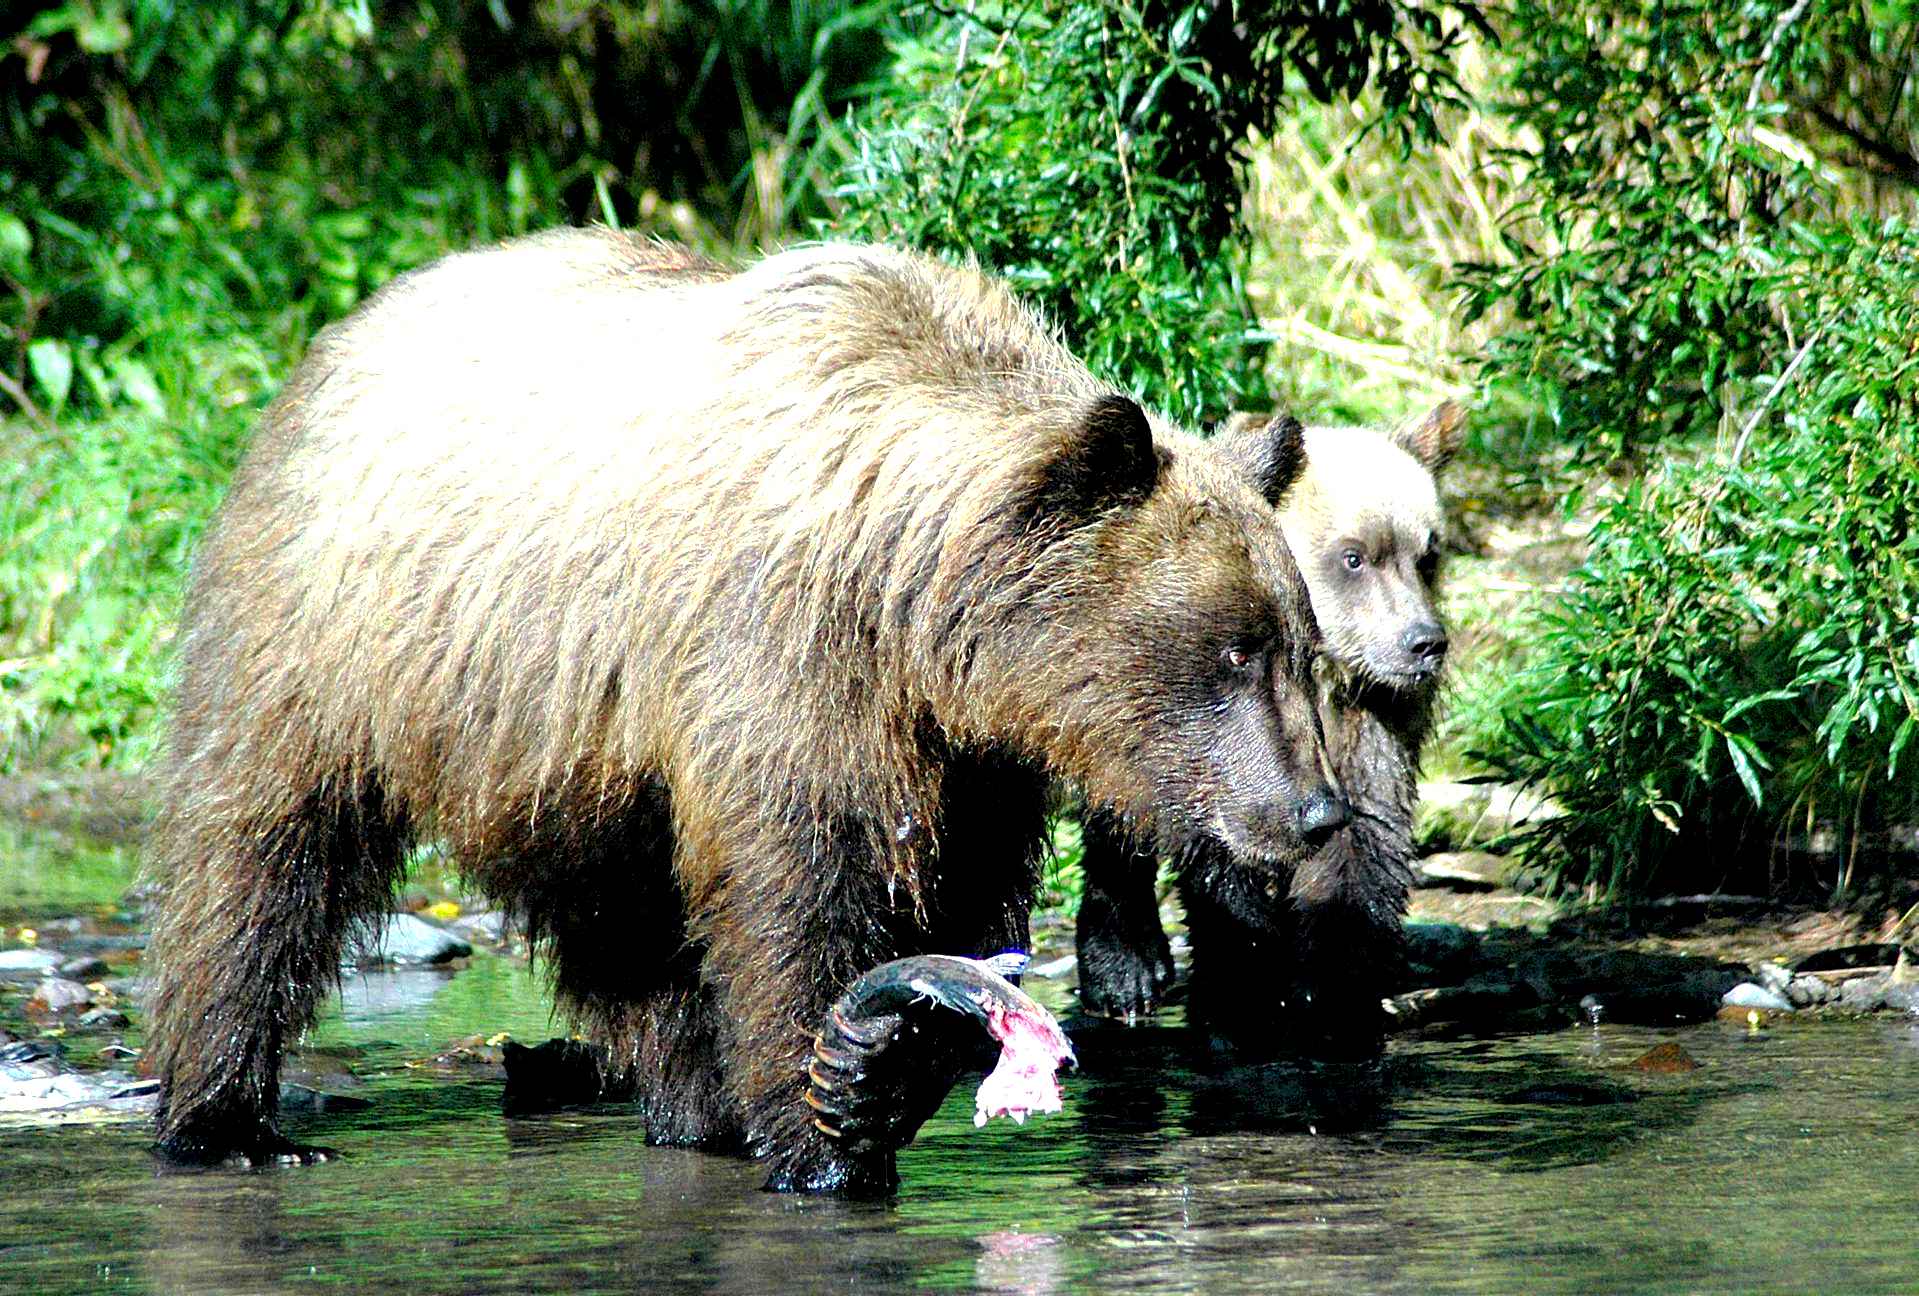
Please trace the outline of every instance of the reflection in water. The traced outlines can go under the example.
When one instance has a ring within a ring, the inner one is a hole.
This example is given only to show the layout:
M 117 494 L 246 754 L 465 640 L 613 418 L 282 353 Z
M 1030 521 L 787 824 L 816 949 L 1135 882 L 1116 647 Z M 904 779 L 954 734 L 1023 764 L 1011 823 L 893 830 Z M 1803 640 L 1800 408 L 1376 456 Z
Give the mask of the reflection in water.
M 368 1077 L 369 1110 L 302 1120 L 292 1132 L 344 1149 L 345 1161 L 297 1171 L 155 1175 L 138 1127 L 0 1131 L 0 1288 L 28 1291 L 262 1292 L 322 1285 L 428 1293 L 586 1290 L 749 1293 L 816 1291 L 1165 1292 L 1737 1290 L 1897 1291 L 1910 1281 L 1910 1202 L 1919 1199 L 1919 1145 L 1909 1127 L 1919 1092 L 1919 1026 L 1903 1022 L 1814 1024 L 1757 1036 L 1709 1025 L 1676 1034 L 1703 1067 L 1682 1075 L 1643 1075 L 1627 1063 L 1665 1035 L 1621 1026 L 1505 1041 L 1397 1045 L 1371 1088 L 1340 1072 L 1223 1065 L 1163 1026 L 1123 1034 L 1067 1081 L 1068 1110 L 1057 1118 L 974 1130 L 967 1084 L 901 1159 L 905 1196 L 878 1206 L 765 1195 L 750 1163 L 644 1144 L 631 1115 L 603 1110 L 510 1121 L 499 1115 L 497 1080 L 450 1080 L 403 1066 L 453 1037 L 506 1024 L 529 1036 L 546 1021 L 536 988 L 521 972 L 474 966 L 423 1002 L 322 1030 Z M 461 1002 L 488 981 L 526 1002 Z

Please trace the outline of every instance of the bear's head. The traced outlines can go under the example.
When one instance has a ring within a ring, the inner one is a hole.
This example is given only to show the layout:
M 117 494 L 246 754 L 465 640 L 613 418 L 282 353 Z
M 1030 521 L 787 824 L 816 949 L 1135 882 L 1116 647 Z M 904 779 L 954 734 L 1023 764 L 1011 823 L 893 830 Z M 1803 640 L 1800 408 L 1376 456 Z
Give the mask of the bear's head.
M 1083 783 L 1091 800 L 1113 808 L 1175 852 L 1204 840 L 1224 842 L 1244 861 L 1275 866 L 1295 864 L 1348 821 L 1348 808 L 1324 751 L 1313 662 L 1319 639 L 1307 590 L 1276 520 L 1275 505 L 1300 472 L 1304 452 L 1299 424 L 1279 421 L 1251 432 L 1227 455 L 1217 446 L 1151 421 L 1131 399 L 1108 395 L 1079 413 L 1037 471 L 1032 518 L 1057 533 L 1039 610 L 1049 628 L 1044 651 L 1060 655 L 1048 674 L 1049 763 Z
M 1449 643 L 1435 603 L 1443 522 L 1434 477 L 1457 449 L 1463 434 L 1461 406 L 1448 402 L 1388 433 L 1357 427 L 1309 427 L 1304 430 L 1305 465 L 1280 505 L 1280 523 L 1303 574 L 1328 653 L 1358 679 L 1401 692 L 1423 692 L 1436 683 Z M 1226 436 L 1248 435 L 1245 427 Z

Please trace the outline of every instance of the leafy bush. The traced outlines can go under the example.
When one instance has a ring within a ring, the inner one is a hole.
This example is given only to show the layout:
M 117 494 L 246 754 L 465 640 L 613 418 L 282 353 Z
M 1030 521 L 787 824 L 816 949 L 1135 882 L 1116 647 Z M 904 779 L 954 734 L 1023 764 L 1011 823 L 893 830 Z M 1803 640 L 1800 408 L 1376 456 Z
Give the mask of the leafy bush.
M 1548 787 L 1566 811 L 1526 834 L 1531 860 L 1559 885 L 1615 894 L 1720 885 L 1864 887 L 1856 867 L 1892 857 L 1891 829 L 1919 817 L 1919 634 L 1919 396 L 1912 340 L 1919 337 L 1919 225 L 1874 210 L 1913 212 L 1912 190 L 1848 168 L 1883 165 L 1914 138 L 1913 87 L 1888 77 L 1883 100 L 1862 99 L 1850 69 L 1914 26 L 1910 5 L 1894 5 L 1904 24 L 1871 21 L 1861 5 L 1810 0 L 1787 9 L 1653 3 L 1630 7 L 1516 5 L 1509 31 L 1514 115 L 1535 133 L 1526 207 L 1508 225 L 1513 265 L 1481 267 L 1467 282 L 1472 306 L 1510 308 L 1519 324 L 1489 355 L 1487 379 L 1526 391 L 1590 462 L 1661 445 L 1668 457 L 1603 511 L 1584 570 L 1530 625 L 1530 662 L 1501 697 L 1484 755 L 1499 773 Z M 1813 848 L 1836 841 L 1838 865 Z
M 1199 424 L 1249 404 L 1261 404 L 1263 346 L 1244 283 L 1246 252 L 1240 233 L 1241 157 L 1251 134 L 1271 131 L 1295 82 L 1323 101 L 1376 85 L 1381 124 L 1404 142 L 1433 137 L 1436 110 L 1458 95 L 1449 58 L 1477 7 L 1438 0 L 1393 3 L 1085 4 L 1039 0 L 1020 6 L 985 6 L 922 23 L 896 41 L 892 80 L 869 112 L 840 199 L 836 231 L 970 256 L 1009 276 L 1045 308 L 1093 369 L 1175 416 Z

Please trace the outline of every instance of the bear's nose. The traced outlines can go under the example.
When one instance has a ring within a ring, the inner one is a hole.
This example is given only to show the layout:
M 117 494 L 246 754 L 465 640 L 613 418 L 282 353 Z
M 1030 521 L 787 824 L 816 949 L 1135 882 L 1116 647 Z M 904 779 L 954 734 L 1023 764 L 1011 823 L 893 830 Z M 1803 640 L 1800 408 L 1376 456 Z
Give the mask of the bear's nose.
M 1309 847 L 1316 849 L 1323 845 L 1336 831 L 1350 821 L 1350 808 L 1345 799 L 1330 788 L 1322 786 L 1306 796 L 1296 811 L 1299 836 Z
M 1412 624 L 1403 634 L 1401 641 L 1403 649 L 1410 655 L 1433 667 L 1437 667 L 1447 652 L 1449 644 L 1445 631 L 1436 623 L 1431 621 Z

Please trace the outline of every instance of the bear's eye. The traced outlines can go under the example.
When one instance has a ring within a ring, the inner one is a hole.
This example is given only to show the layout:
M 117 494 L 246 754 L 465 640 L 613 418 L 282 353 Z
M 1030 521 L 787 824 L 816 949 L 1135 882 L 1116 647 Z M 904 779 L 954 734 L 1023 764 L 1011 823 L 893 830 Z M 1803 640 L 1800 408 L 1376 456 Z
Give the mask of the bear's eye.
M 1365 557 L 1356 549 L 1346 549 L 1341 556 L 1341 560 L 1346 569 L 1350 571 L 1359 571 L 1365 564 Z
M 1435 578 L 1439 562 L 1439 553 L 1436 547 L 1430 547 L 1421 554 L 1416 563 L 1416 569 L 1423 580 L 1430 582 Z
M 1235 643 L 1224 648 L 1221 653 L 1221 659 L 1224 664 L 1235 672 L 1246 672 L 1256 665 L 1259 657 L 1259 650 L 1256 646 L 1244 643 Z

